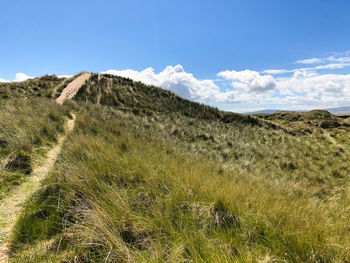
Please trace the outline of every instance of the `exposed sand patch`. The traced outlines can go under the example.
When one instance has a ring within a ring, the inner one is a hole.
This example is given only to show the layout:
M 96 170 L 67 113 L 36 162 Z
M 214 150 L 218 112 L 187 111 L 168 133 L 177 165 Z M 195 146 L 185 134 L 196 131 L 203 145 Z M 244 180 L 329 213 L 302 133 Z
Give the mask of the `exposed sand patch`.
M 89 79 L 91 75 L 90 73 L 83 73 L 67 85 L 67 87 L 63 90 L 61 94 L 56 100 L 57 103 L 62 104 L 67 99 L 72 99 L 76 94 L 79 90 L 81 86 L 85 83 L 85 81 Z

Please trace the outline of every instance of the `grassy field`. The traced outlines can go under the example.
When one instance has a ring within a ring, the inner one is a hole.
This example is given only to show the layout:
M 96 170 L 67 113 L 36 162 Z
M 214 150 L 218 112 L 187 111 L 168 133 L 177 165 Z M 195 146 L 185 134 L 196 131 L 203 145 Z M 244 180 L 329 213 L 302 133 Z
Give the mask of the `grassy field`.
M 334 135 L 332 141 L 320 127 L 307 134 L 293 134 L 281 129 L 247 123 L 239 118 L 230 122 L 194 117 L 178 112 L 172 114 L 155 111 L 146 113 L 121 110 L 116 107 L 95 106 L 88 103 L 83 105 L 71 103 L 70 107 L 77 111 L 76 129 L 69 137 L 53 172 L 44 183 L 41 191 L 33 197 L 17 223 L 12 241 L 15 262 L 50 262 L 296 262 L 346 262 L 350 260 L 350 247 L 349 224 L 350 220 L 349 169 L 346 164 L 349 157 L 349 136 L 344 127 L 325 130 Z
M 56 140 L 58 136 L 63 130 L 62 126 L 68 111 L 63 107 L 58 106 L 55 102 L 47 99 L 0 99 L 0 200 L 11 189 L 25 180 L 25 176 L 31 173 L 34 165 L 36 165 Z
M 40 161 L 62 131 L 65 117 L 74 111 L 77 117 L 75 129 L 68 137 L 53 170 L 44 181 L 40 190 L 31 197 L 17 222 L 11 238 L 11 262 L 350 262 L 350 186 L 348 161 L 350 157 L 349 119 L 334 116 L 324 111 L 314 111 L 306 113 L 281 112 L 251 116 L 220 111 L 205 105 L 185 100 L 168 91 L 115 76 L 93 74 L 74 99 L 60 106 L 53 100 L 72 79 L 60 79 L 54 76 L 47 76 L 18 83 L 0 83 L 0 138 L 0 198 L 22 181 Z

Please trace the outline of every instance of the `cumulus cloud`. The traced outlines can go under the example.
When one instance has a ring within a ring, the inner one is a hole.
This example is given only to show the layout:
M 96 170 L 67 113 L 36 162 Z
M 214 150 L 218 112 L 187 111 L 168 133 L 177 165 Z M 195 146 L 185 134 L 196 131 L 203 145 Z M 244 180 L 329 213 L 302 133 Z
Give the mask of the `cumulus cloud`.
M 19 82 L 24 81 L 28 79 L 32 78 L 34 77 L 31 77 L 23 73 L 17 73 L 15 76 L 15 80 L 13 81 Z
M 234 94 L 231 90 L 225 91 L 220 91 L 220 89 L 213 80 L 203 79 L 205 80 L 200 80 L 194 77 L 193 74 L 185 72 L 181 65 L 177 65 L 175 66 L 169 66 L 159 73 L 155 73 L 153 68 L 148 68 L 142 71 L 138 71 L 130 69 L 124 70 L 108 70 L 102 73 L 116 75 L 132 79 L 136 81 L 140 81 L 146 84 L 151 85 L 159 86 L 165 89 L 168 89 L 185 98 L 201 102 L 224 102 L 229 103 L 235 101 Z
M 183 97 L 192 100 L 208 103 L 242 103 L 258 105 L 265 104 L 273 104 L 286 105 L 291 108 L 296 107 L 307 109 L 311 107 L 326 107 L 341 106 L 350 104 L 350 75 L 336 74 L 318 74 L 314 67 L 291 70 L 285 73 L 292 73 L 292 76 L 277 77 L 267 74 L 262 74 L 258 72 L 250 70 L 237 71 L 233 70 L 222 71 L 217 74 L 218 79 L 214 80 L 207 79 L 201 80 L 194 77 L 193 74 L 186 72 L 180 64 L 176 66 L 168 66 L 163 71 L 156 73 L 153 68 L 148 68 L 142 71 L 130 70 L 109 70 L 103 73 L 111 74 L 129 78 L 146 84 L 158 86 L 170 90 Z
M 239 71 L 234 70 L 230 71 L 226 71 L 218 72 L 218 76 L 228 80 L 232 81 L 231 85 L 235 88 L 243 90 L 249 92 L 254 92 L 256 93 L 263 92 L 274 89 L 276 87 L 276 83 L 274 79 L 271 75 L 260 75 L 258 72 L 249 70 Z
M 31 77 L 23 73 L 18 73 L 15 75 L 15 79 L 13 80 L 12 81 L 17 82 L 19 82 L 24 81 L 28 79 L 33 78 L 34 77 Z M 8 80 L 6 80 L 2 78 L 0 78 L 0 82 L 12 82 Z
M 338 74 L 325 74 L 321 75 L 315 74 L 311 75 L 300 72 L 294 74 L 291 78 L 277 79 L 277 84 L 280 97 L 276 98 L 280 103 L 298 105 L 324 107 L 345 105 L 350 104 L 350 74 L 346 75 Z

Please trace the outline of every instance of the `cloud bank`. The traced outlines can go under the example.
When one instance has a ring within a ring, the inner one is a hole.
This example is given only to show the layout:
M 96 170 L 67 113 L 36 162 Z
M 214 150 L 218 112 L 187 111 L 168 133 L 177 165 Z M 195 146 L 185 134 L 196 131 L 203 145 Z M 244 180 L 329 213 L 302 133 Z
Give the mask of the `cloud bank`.
M 158 73 L 152 68 L 147 68 L 141 71 L 131 69 L 121 70 L 111 69 L 101 73 L 115 75 L 132 79 L 150 85 L 158 86 L 171 91 L 187 99 L 199 102 L 216 104 L 217 105 L 221 103 L 230 104 L 243 104 L 263 108 L 263 105 L 283 105 L 287 108 L 292 109 L 304 109 L 333 107 L 350 105 L 350 74 L 334 74 L 335 70 L 350 67 L 350 51 L 343 54 L 337 54 L 323 58 L 313 58 L 295 61 L 294 65 L 297 64 L 304 66 L 290 69 L 267 69 L 260 72 L 248 69 L 240 71 L 229 69 L 218 72 L 215 79 L 200 79 L 195 77 L 192 73 L 186 72 L 182 65 L 168 66 Z M 22 73 L 16 73 L 14 81 L 23 81 L 33 77 Z M 0 77 L 0 82 L 9 82 L 9 81 Z
M 174 66 L 167 66 L 164 70 L 159 73 L 155 73 L 153 68 L 148 68 L 142 71 L 137 71 L 129 69 L 125 70 L 108 70 L 102 73 L 116 75 L 132 79 L 136 81 L 140 81 L 146 84 L 157 86 L 170 90 L 179 95 L 185 98 L 201 102 L 212 102 L 210 101 L 230 103 L 235 102 L 234 93 L 231 91 L 220 91 L 220 88 L 215 84 L 214 80 L 204 79 L 205 80 L 200 80 L 194 77 L 193 74 L 185 72 L 181 65 Z
M 324 58 L 314 58 L 297 61 L 296 63 L 305 65 L 307 64 L 313 66 L 290 69 L 272 69 L 259 72 L 247 69 L 242 71 L 231 70 L 225 70 L 217 73 L 217 79 L 198 79 L 193 74 L 186 72 L 181 65 L 171 66 L 166 67 L 163 71 L 156 73 L 153 68 L 148 68 L 142 71 L 138 71 L 130 69 L 124 70 L 108 70 L 102 73 L 110 74 L 125 77 L 151 85 L 159 86 L 172 91 L 177 94 L 185 98 L 199 102 L 210 103 L 239 103 L 259 105 L 274 104 L 285 105 L 291 108 L 299 108 L 332 107 L 350 105 L 350 74 L 337 74 L 327 73 L 319 74 L 320 69 L 329 71 L 350 66 L 350 57 L 344 56 L 332 56 Z

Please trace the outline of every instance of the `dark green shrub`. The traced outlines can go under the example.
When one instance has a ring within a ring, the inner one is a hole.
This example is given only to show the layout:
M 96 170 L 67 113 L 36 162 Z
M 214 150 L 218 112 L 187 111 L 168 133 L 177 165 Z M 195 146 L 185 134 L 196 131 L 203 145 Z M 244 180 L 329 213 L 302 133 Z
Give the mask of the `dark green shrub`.
M 341 124 L 339 122 L 330 120 L 324 120 L 326 121 L 323 121 L 320 123 L 320 127 L 324 129 L 332 128 L 336 128 L 341 126 Z

